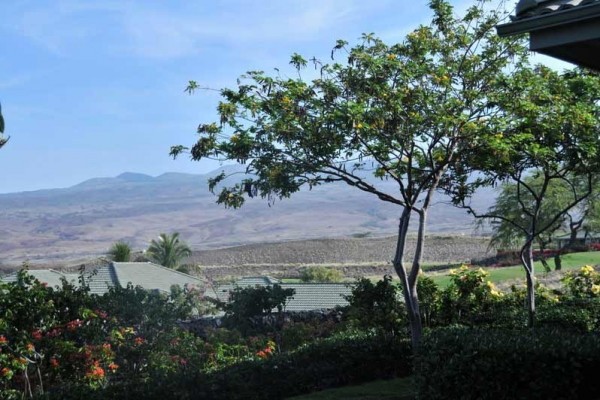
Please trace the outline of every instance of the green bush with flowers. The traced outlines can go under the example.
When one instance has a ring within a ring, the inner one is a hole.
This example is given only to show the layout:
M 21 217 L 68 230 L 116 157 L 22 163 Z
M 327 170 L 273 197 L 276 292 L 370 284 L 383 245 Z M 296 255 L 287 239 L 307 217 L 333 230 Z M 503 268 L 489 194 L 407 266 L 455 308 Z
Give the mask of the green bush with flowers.
M 61 289 L 50 288 L 34 279 L 24 271 L 20 271 L 15 283 L 0 283 L 0 399 L 17 399 L 83 390 L 100 390 L 112 383 L 125 380 L 142 381 L 166 375 L 187 368 L 204 368 L 212 362 L 214 351 L 210 344 L 177 327 L 175 321 L 188 315 L 198 301 L 196 293 L 182 293 L 176 298 L 131 287 L 114 289 L 102 296 L 92 296 L 85 285 L 74 285 L 64 281 Z
M 439 308 L 437 325 L 444 325 L 460 323 L 469 325 L 487 323 L 498 306 L 503 301 L 504 294 L 496 288 L 494 284 L 487 279 L 488 273 L 481 268 L 475 269 L 463 264 L 460 268 L 451 270 L 450 275 L 451 280 L 450 284 L 440 295 L 440 308 Z
M 600 275 L 591 265 L 585 265 L 580 270 L 567 273 L 562 281 L 569 294 L 575 298 L 600 298 Z

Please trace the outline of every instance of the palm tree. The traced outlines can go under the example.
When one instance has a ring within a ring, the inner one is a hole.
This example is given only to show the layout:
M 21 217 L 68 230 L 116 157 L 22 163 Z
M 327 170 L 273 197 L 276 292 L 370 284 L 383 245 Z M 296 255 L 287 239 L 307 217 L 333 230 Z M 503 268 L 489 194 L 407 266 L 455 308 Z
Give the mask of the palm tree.
M 146 252 L 149 258 L 154 262 L 169 268 L 176 268 L 181 260 L 192 253 L 191 249 L 185 243 L 180 241 L 179 237 L 179 233 L 175 232 L 170 235 L 163 233 L 159 235 L 158 240 L 152 240 Z
M 131 258 L 131 248 L 128 243 L 121 241 L 117 241 L 119 242 L 114 243 L 110 249 L 108 254 L 111 259 L 116 262 L 129 262 Z

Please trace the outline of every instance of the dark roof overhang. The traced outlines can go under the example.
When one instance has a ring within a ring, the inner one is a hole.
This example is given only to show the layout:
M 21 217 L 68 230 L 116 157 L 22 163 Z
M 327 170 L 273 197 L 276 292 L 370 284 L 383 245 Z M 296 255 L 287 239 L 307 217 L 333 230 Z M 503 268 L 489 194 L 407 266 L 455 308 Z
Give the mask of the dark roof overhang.
M 499 36 L 507 36 L 525 33 L 530 33 L 530 49 L 559 59 L 596 70 L 600 70 L 600 12 L 600 2 L 596 1 L 567 8 L 563 8 L 555 11 L 538 14 L 532 11 L 534 0 L 525 0 L 519 3 L 517 17 L 510 23 L 499 25 L 497 29 Z M 534 16 L 526 16 L 531 13 Z M 545 2 L 536 2 L 540 4 Z

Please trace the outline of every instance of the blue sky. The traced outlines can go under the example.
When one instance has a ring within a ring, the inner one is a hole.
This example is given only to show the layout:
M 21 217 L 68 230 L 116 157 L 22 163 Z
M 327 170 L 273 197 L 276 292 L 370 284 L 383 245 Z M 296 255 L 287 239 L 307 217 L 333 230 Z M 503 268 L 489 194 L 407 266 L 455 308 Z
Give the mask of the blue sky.
M 287 68 L 290 54 L 297 52 L 307 57 L 327 59 L 336 39 L 347 39 L 352 45 L 363 32 L 372 32 L 387 41 L 398 41 L 418 25 L 429 21 L 428 1 L 364 0 L 222 0 L 218 1 L 2 0 L 2 16 L 0 23 L 0 100 L 10 141 L 0 152 L 0 193 L 70 186 L 91 177 L 114 176 L 126 171 L 158 175 L 168 171 L 203 173 L 218 167 L 210 162 L 191 162 L 186 156 L 174 161 L 167 155 L 172 144 L 193 144 L 197 124 L 215 120 L 216 94 L 202 91 L 190 97 L 183 90 L 190 79 L 214 88 L 234 85 L 237 77 L 247 70 L 258 69 L 272 71 L 274 67 Z M 464 8 L 468 1 L 454 1 L 458 9 Z

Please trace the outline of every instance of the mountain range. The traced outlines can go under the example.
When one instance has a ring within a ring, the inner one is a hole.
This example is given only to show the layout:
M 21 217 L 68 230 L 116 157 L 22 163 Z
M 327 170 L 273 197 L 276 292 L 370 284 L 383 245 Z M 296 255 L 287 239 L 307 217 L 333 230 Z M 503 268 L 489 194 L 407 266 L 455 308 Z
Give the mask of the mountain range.
M 258 198 L 250 199 L 240 210 L 227 209 L 215 203 L 216 197 L 208 191 L 207 180 L 222 170 L 203 175 L 168 173 L 155 177 L 143 174 L 127 172 L 112 178 L 94 178 L 68 188 L 4 194 L 0 194 L 0 267 L 13 267 L 27 261 L 32 265 L 57 265 L 102 257 L 114 242 L 121 240 L 129 242 L 134 250 L 142 250 L 161 232 L 177 232 L 195 251 L 247 244 L 304 239 L 346 237 L 371 237 L 395 234 L 400 211 L 397 206 L 382 202 L 372 195 L 361 192 L 342 183 L 333 183 L 298 192 L 291 197 L 269 205 L 266 200 Z M 428 232 L 471 233 L 473 229 L 472 220 L 465 211 L 451 206 L 440 194 L 429 212 Z M 491 205 L 494 195 L 491 190 L 477 194 L 472 202 L 483 206 Z M 391 192 L 394 184 L 382 182 Z

